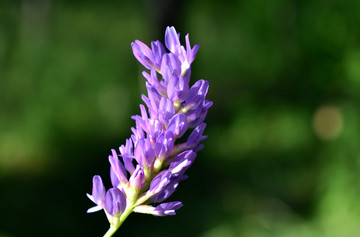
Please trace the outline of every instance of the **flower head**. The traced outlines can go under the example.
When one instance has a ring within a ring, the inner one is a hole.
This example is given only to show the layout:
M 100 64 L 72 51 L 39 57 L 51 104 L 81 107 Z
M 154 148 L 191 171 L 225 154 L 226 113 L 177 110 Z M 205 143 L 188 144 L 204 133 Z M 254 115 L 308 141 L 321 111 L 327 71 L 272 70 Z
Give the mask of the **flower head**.
M 162 203 L 175 192 L 180 182 L 187 178 L 186 171 L 193 163 L 196 157 L 196 152 L 202 148 L 201 142 L 207 137 L 203 133 L 206 126 L 204 122 L 208 109 L 212 106 L 212 102 L 206 99 L 209 83 L 202 79 L 190 86 L 191 70 L 191 65 L 194 60 L 199 48 L 198 44 L 191 48 L 189 35 L 185 35 L 185 47 L 180 43 L 180 34 L 176 32 L 175 27 L 167 27 L 165 33 L 165 46 L 159 41 L 152 41 L 150 47 L 138 40 L 130 44 L 135 57 L 148 71 L 143 72 L 146 82 L 147 95 L 140 96 L 145 104 L 140 106 L 140 115 L 131 116 L 135 121 L 135 126 L 131 128 L 132 134 L 119 149 L 119 154 L 114 148 L 109 157 L 111 182 L 113 186 L 107 192 L 99 175 L 93 177 L 93 193 L 87 196 L 97 205 L 87 211 L 92 212 L 103 209 L 107 216 L 111 225 L 109 232 L 113 233 L 121 224 L 131 212 L 147 213 L 158 216 L 175 215 L 175 211 L 182 207 L 182 203 L 178 201 L 174 202 Z M 190 134 L 187 138 L 183 138 L 186 134 Z

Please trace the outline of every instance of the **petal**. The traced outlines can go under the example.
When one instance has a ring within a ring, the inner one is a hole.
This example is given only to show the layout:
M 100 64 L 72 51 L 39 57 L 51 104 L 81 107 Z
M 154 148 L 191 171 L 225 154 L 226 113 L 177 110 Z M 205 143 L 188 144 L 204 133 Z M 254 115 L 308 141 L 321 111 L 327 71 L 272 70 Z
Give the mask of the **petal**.
M 137 161 L 139 165 L 143 168 L 148 168 L 153 162 L 155 158 L 155 152 L 152 144 L 151 143 L 149 139 L 139 139 L 136 144 L 135 149 L 135 153 L 134 153 L 136 161 Z
M 113 187 L 119 187 L 120 185 L 120 181 L 118 177 L 115 173 L 113 169 L 111 167 L 110 170 L 110 176 L 111 182 Z
M 125 147 L 124 145 L 122 145 L 118 148 L 123 159 L 124 165 L 126 170 L 130 172 L 131 175 L 134 172 L 135 168 L 132 162 L 134 156 L 133 153 L 133 143 L 131 139 L 126 139 Z
M 177 176 L 184 174 L 185 172 L 191 165 L 194 161 L 196 157 L 196 153 L 191 150 L 186 150 L 188 151 L 184 151 L 177 155 L 172 161 L 169 167 L 169 169 L 172 173 L 172 175 Z
M 175 75 L 179 76 L 181 73 L 181 61 L 177 58 L 175 54 L 171 53 L 167 53 L 169 54 L 164 54 L 163 58 L 162 56 L 161 69 L 161 73 L 165 80 L 166 81 L 172 80 L 171 79 L 174 74 Z
M 99 175 L 95 175 L 93 178 L 93 183 L 92 196 L 95 203 L 101 206 L 103 206 L 105 199 L 105 195 L 106 191 L 101 178 Z
M 170 182 L 171 172 L 169 171 L 164 171 L 155 176 L 155 177 L 150 184 L 150 188 L 149 189 L 148 194 L 152 196 L 157 194 L 164 190 L 166 187 Z
M 183 206 L 182 202 L 176 201 L 175 202 L 163 203 L 159 205 L 156 207 L 155 208 L 154 212 L 157 212 L 157 215 L 160 216 L 173 215 L 177 214 L 174 212 Z
M 168 198 L 175 192 L 177 187 L 178 187 L 179 182 L 183 179 L 183 176 L 178 176 L 180 177 L 176 177 L 176 179 L 172 180 L 162 191 L 152 197 L 147 201 L 155 203 L 160 203 L 167 199 Z
M 189 37 L 189 35 L 188 33 L 185 37 L 186 45 L 187 59 L 190 65 L 192 63 L 195 58 L 196 55 L 198 50 L 199 50 L 199 44 L 197 44 L 191 49 Z
M 129 180 L 130 185 L 133 189 L 138 190 L 142 189 L 144 187 L 145 183 L 144 170 L 138 165 L 136 168 L 136 169 L 132 175 L 131 176 Z
M 206 126 L 206 123 L 202 123 L 196 127 L 191 133 L 188 138 L 187 142 L 187 146 L 191 147 L 195 146 L 200 142 L 206 138 L 208 136 L 202 135 Z
M 208 91 L 209 83 L 210 82 L 200 79 L 202 80 L 199 80 L 190 88 L 188 96 L 186 100 L 187 107 L 192 107 L 194 106 L 204 99 Z
M 163 121 L 160 121 L 166 124 L 167 124 L 169 119 L 173 117 L 175 114 L 175 109 L 173 104 L 168 98 L 162 97 L 161 97 L 159 105 L 158 113 L 161 113 Z
M 103 209 L 101 206 L 95 206 L 93 207 L 88 209 L 87 212 L 87 213 L 91 213 L 99 211 Z
M 154 59 L 156 66 L 157 69 L 160 69 L 161 61 L 162 61 L 162 57 L 166 52 L 166 51 L 163 45 L 160 41 L 153 41 L 152 43 L 151 41 L 151 46 L 154 57 Z
M 187 117 L 183 114 L 180 113 L 175 115 L 170 119 L 167 129 L 167 130 L 172 132 L 175 138 L 180 138 L 186 131 L 188 127 L 188 124 Z
M 95 203 L 95 200 L 94 199 L 90 194 L 86 193 L 87 197 L 93 202 Z
M 169 51 L 173 53 L 175 53 L 178 46 L 180 46 L 179 36 L 176 31 L 174 27 L 172 26 L 173 27 L 168 27 L 166 28 L 165 37 L 165 44 Z
M 139 62 L 148 69 L 151 69 L 155 67 L 154 57 L 153 53 L 147 45 L 146 45 L 142 42 L 138 40 L 135 40 L 135 42 L 131 43 L 131 47 L 134 55 Z
M 121 215 L 124 211 L 126 207 L 126 198 L 123 192 L 116 188 L 112 188 L 107 191 L 106 195 L 105 208 L 108 213 L 112 216 L 117 216 Z
M 171 131 L 167 131 L 162 133 L 161 134 L 156 141 L 155 146 L 155 152 L 157 157 L 163 160 L 168 157 L 171 153 L 173 149 L 175 140 L 172 132 Z
M 118 177 L 119 181 L 126 183 L 128 182 L 127 178 L 127 174 L 125 169 L 122 163 L 119 161 L 118 156 L 115 150 L 113 148 L 112 151 L 112 155 L 109 155 L 109 161 L 111 165 L 111 167 L 113 171 L 116 175 Z

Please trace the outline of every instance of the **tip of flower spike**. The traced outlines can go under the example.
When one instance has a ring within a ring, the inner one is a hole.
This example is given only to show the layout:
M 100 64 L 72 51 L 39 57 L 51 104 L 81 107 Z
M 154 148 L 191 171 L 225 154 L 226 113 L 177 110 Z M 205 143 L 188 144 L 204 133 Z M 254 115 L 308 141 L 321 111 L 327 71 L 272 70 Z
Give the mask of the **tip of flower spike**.
M 177 47 L 180 46 L 179 36 L 176 31 L 174 26 L 169 27 L 169 25 L 166 29 L 165 34 L 165 45 L 168 49 L 170 52 L 175 53 Z

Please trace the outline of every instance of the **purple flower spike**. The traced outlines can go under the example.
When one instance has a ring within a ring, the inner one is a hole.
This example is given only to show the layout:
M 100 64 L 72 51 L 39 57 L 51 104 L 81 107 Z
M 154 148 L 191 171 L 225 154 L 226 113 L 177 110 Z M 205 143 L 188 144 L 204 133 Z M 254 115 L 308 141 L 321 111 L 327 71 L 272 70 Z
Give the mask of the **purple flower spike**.
M 124 211 L 126 207 L 126 198 L 123 192 L 116 188 L 112 188 L 107 191 L 106 196 L 105 205 L 105 209 L 110 215 L 114 217 L 116 216 L 120 216 Z
M 203 133 L 206 126 L 204 120 L 212 103 L 206 99 L 209 86 L 209 82 L 201 79 L 190 85 L 191 71 L 191 65 L 194 60 L 199 49 L 198 43 L 191 47 L 189 35 L 185 35 L 185 46 L 180 43 L 180 35 L 173 26 L 165 29 L 165 45 L 159 41 L 151 41 L 151 47 L 136 39 L 131 45 L 132 51 L 135 57 L 148 71 L 141 72 L 145 80 L 147 94 L 140 95 L 144 104 L 140 104 L 140 114 L 130 117 L 135 121 L 135 125 L 130 129 L 132 133 L 124 145 L 119 146 L 120 155 L 113 149 L 109 158 L 110 166 L 110 176 L 113 187 L 106 191 L 100 176 L 93 176 L 93 190 L 92 195 L 86 194 L 97 205 L 87 211 L 90 212 L 105 209 L 106 215 L 110 223 L 110 229 L 104 236 L 112 236 L 131 212 L 145 213 L 159 216 L 176 215 L 175 211 L 182 207 L 182 202 L 174 202 L 164 203 L 177 189 L 180 182 L 188 177 L 185 173 L 191 167 L 197 156 L 196 152 L 204 146 L 200 143 L 207 137 Z

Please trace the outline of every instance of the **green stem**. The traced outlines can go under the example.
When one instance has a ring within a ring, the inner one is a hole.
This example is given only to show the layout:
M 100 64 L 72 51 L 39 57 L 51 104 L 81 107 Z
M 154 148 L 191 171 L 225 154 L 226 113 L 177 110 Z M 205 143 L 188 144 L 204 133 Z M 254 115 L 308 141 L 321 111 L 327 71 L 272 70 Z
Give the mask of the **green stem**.
M 125 220 L 132 212 L 134 208 L 133 204 L 132 206 L 127 207 L 126 210 L 122 214 L 119 219 L 117 217 L 113 223 L 112 222 L 109 229 L 103 237 L 109 237 L 113 236 L 113 235 L 119 228 Z
M 120 226 L 117 226 L 111 225 L 109 229 L 103 237 L 111 237 L 117 230 Z

